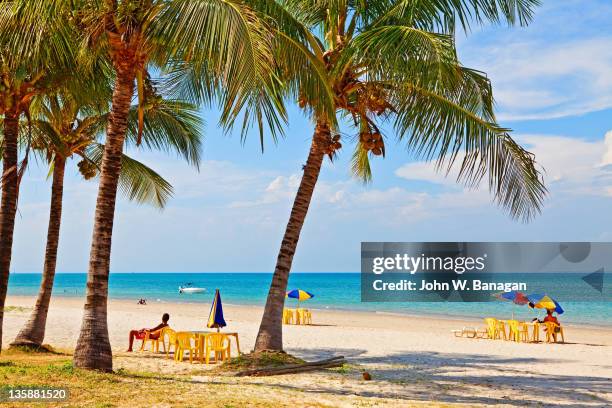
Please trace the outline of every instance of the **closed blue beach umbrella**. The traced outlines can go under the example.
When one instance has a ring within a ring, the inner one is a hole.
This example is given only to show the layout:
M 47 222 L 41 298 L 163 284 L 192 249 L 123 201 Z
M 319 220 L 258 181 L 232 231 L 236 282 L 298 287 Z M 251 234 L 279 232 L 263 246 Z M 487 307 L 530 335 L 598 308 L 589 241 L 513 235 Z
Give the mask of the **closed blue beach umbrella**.
M 216 328 L 219 332 L 219 329 L 227 325 L 224 319 L 221 299 L 219 289 L 216 289 L 208 320 L 207 327 L 210 328 Z

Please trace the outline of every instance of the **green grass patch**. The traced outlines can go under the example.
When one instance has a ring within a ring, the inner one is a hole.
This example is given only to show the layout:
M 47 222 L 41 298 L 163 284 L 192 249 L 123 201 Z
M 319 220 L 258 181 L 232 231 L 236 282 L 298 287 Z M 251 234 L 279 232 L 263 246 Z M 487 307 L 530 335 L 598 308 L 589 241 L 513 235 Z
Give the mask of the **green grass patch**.
M 70 354 L 36 353 L 16 349 L 2 350 L 0 357 L 0 383 L 4 387 L 39 387 L 68 388 L 70 395 L 68 401 L 55 404 L 43 403 L 29 403 L 0 404 L 4 407 L 28 408 L 56 406 L 77 407 L 108 407 L 125 406 L 126 401 L 131 401 L 138 406 L 176 406 L 201 407 L 246 406 L 264 408 L 276 408 L 287 406 L 282 395 L 273 389 L 265 390 L 256 385 L 222 382 L 218 384 L 196 380 L 189 374 L 166 375 L 157 373 L 119 369 L 114 373 L 105 373 L 80 369 L 74 366 Z M 294 359 L 269 356 L 260 359 L 268 364 L 279 364 L 285 361 L 297 361 Z M 225 374 L 218 372 L 219 378 Z M 314 403 L 313 407 L 322 406 Z
M 260 368 L 268 368 L 294 364 L 303 364 L 305 361 L 289 354 L 281 352 L 253 352 L 255 353 L 243 354 L 224 363 L 217 369 L 222 370 L 230 370 L 234 371 L 239 370 L 244 370 Z
M 71 354 L 55 349 L 51 346 L 45 344 L 40 346 L 20 345 L 11 345 L 7 351 L 13 351 L 17 353 L 47 353 L 66 356 Z
M 4 307 L 4 311 L 5 313 L 14 312 L 26 312 L 32 309 L 28 307 L 16 306 L 6 306 Z
M 330 371 L 345 375 L 350 373 L 355 370 L 355 368 L 349 364 L 344 364 L 340 367 L 332 368 L 329 369 Z

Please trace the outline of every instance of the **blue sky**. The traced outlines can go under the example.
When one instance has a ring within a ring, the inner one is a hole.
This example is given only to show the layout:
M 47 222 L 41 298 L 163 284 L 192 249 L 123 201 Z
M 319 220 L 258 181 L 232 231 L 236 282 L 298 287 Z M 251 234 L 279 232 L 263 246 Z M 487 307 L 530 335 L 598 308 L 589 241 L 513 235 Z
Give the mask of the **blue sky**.
M 514 222 L 492 202 L 486 189 L 466 191 L 449 178 L 436 174 L 431 164 L 415 161 L 402 145 L 390 141 L 387 158 L 374 160 L 374 182 L 366 187 L 349 176 L 350 148 L 342 152 L 338 161 L 325 163 L 295 259 L 293 271 L 307 272 L 359 271 L 360 241 L 612 241 L 612 99 L 612 3 L 607 0 L 545 0 L 529 28 L 484 27 L 458 38 L 460 57 L 467 66 L 487 72 L 493 81 L 500 122 L 514 130 L 514 137 L 534 152 L 544 170 L 550 193 L 541 216 L 527 225 Z M 111 272 L 179 272 L 272 271 L 301 170 L 307 154 L 312 126 L 296 109 L 292 109 L 285 139 L 275 145 L 268 141 L 265 154 L 261 155 L 256 134 L 252 134 L 243 147 L 237 135 L 226 135 L 216 126 L 217 118 L 215 111 L 203 111 L 207 121 L 204 161 L 199 173 L 172 157 L 141 151 L 128 152 L 158 170 L 175 186 L 175 196 L 163 212 L 120 200 L 117 206 Z M 50 189 L 46 169 L 32 166 L 24 180 L 16 227 L 12 272 L 40 272 L 43 260 Z M 97 184 L 80 180 L 75 162 L 69 163 L 64 200 L 64 215 L 58 262 L 58 272 L 83 272 L 87 270 Z

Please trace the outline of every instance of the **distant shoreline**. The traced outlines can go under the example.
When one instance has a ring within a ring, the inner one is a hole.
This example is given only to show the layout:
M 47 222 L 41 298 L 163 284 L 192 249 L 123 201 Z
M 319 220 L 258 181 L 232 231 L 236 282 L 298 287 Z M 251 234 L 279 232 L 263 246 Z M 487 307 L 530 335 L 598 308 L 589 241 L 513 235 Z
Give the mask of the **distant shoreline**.
M 522 320 L 530 320 L 537 316 L 543 318 L 543 310 L 532 311 L 525 306 L 514 305 L 510 302 L 497 300 L 492 297 L 490 302 L 482 303 L 460 302 L 363 302 L 360 273 L 291 273 L 288 289 L 298 288 L 307 290 L 315 295 L 314 299 L 301 303 L 309 308 L 355 312 L 397 313 L 404 316 L 421 316 L 434 318 L 478 320 L 486 316 L 510 318 L 513 313 Z M 110 276 L 109 297 L 113 299 L 123 299 L 133 303 L 144 297 L 151 303 L 159 299 L 164 302 L 187 303 L 209 303 L 216 288 L 220 288 L 223 303 L 263 307 L 268 292 L 272 274 L 264 273 L 177 273 L 114 273 Z M 560 317 L 563 323 L 608 327 L 612 327 L 612 302 L 595 301 L 589 294 L 587 285 L 573 287 L 575 279 L 564 286 L 563 279 L 558 279 L 559 287 L 550 289 L 567 312 Z M 85 295 L 87 275 L 83 273 L 56 274 L 53 295 L 69 298 L 79 298 Z M 39 290 L 41 274 L 10 274 L 8 292 L 14 296 L 36 296 Z M 204 294 L 179 294 L 178 287 L 188 284 L 208 289 Z M 568 292 L 590 302 L 568 302 Z M 296 304 L 296 300 L 288 300 L 287 305 L 291 307 Z M 549 281 L 537 277 L 536 282 Z

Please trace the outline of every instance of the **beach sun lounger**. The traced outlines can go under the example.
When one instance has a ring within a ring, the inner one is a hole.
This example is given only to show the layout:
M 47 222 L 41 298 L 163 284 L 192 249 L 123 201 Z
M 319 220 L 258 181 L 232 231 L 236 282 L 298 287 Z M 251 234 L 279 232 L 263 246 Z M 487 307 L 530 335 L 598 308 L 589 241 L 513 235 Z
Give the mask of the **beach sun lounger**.
M 472 327 L 464 327 L 460 330 L 452 330 L 453 333 L 455 337 L 478 338 L 485 338 L 487 335 L 487 331 L 486 329 L 482 329 L 478 330 L 476 328 Z

